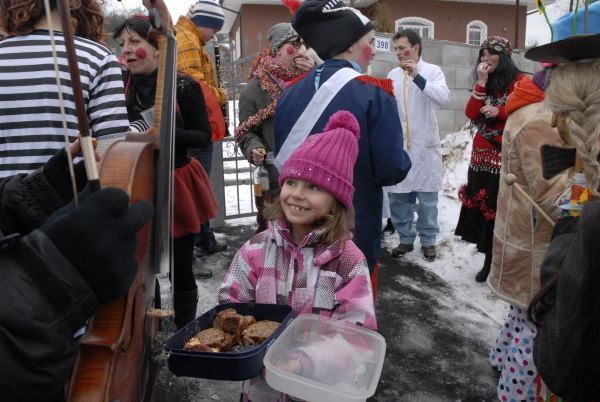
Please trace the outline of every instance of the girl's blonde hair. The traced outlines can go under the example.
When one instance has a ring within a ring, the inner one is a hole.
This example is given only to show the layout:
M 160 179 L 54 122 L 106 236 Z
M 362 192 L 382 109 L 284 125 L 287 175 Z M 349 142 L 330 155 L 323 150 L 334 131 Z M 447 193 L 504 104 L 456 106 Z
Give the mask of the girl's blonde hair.
M 565 115 L 565 122 L 577 151 L 584 164 L 584 172 L 589 186 L 597 195 L 600 178 L 600 164 L 597 160 L 599 149 L 598 142 L 600 135 L 600 58 L 587 62 L 575 62 L 564 65 L 554 70 L 546 94 L 545 102 L 556 115 Z
M 312 224 L 313 229 L 317 230 L 325 228 L 326 230 L 321 239 L 320 243 L 327 246 L 332 244 L 339 240 L 343 242 L 347 241 L 350 237 L 350 231 L 348 226 L 346 209 L 337 199 L 332 211 Z M 265 205 L 265 213 L 268 221 L 282 219 L 291 230 L 292 225 L 287 219 L 283 210 L 279 197 L 277 197 L 272 202 Z

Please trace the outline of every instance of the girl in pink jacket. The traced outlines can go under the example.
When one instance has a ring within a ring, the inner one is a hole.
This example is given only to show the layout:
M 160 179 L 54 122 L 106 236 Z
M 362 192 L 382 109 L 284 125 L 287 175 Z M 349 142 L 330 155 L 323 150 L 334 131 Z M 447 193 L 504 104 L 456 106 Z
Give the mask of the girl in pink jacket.
M 358 153 L 359 124 L 350 112 L 340 111 L 331 116 L 324 133 L 310 136 L 292 153 L 280 172 L 279 181 L 281 188 L 281 195 L 270 207 L 269 229 L 256 235 L 239 249 L 219 290 L 219 302 L 248 302 L 286 304 L 293 307 L 294 316 L 311 313 L 346 321 L 372 329 L 377 330 L 372 290 L 366 258 L 352 241 L 347 221 L 347 210 L 351 207 L 354 190 L 352 185 L 354 164 Z M 273 389 L 258 376 L 243 383 L 243 401 L 289 401 L 288 396 Z

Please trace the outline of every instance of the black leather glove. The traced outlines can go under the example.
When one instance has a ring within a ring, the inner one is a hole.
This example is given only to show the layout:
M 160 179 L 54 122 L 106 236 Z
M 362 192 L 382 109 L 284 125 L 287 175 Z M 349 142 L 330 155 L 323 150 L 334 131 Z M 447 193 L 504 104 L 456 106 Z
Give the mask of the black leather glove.
M 42 171 L 46 179 L 53 189 L 65 204 L 68 204 L 74 197 L 70 175 L 67 153 L 63 147 L 59 152 L 52 156 L 44 166 Z M 84 160 L 74 165 L 74 170 L 77 189 L 78 192 L 82 191 L 87 183 L 87 178 L 84 164 Z
M 100 303 L 105 303 L 117 299 L 129 288 L 137 272 L 137 262 L 134 257 L 137 246 L 136 234 L 153 215 L 153 205 L 147 201 L 141 201 L 129 206 L 129 198 L 124 191 L 116 188 L 107 188 L 91 193 L 87 187 L 80 196 L 79 206 L 75 206 L 73 202 L 54 213 L 40 228 L 50 239 L 61 253 L 73 264 L 95 293 Z

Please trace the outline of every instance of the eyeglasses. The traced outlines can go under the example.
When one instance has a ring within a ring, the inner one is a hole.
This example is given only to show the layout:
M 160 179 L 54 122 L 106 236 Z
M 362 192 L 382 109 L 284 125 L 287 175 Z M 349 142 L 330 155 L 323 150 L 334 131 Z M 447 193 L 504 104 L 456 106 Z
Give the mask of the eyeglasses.
M 305 42 L 300 39 L 297 39 L 293 41 L 285 41 L 284 44 L 287 43 L 291 44 L 294 48 L 295 49 L 300 49 L 301 46 L 305 46 L 306 49 L 310 48 L 309 47 Z

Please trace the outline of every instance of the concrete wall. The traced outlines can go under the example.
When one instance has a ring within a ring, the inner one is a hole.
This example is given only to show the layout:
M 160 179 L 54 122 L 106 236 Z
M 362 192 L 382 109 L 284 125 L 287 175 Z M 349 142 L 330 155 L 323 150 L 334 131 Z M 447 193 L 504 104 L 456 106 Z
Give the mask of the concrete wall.
M 447 84 L 451 93 L 451 99 L 448 105 L 443 109 L 438 110 L 437 114 L 441 139 L 447 134 L 459 131 L 467 121 L 464 110 L 474 84 L 470 78 L 478 58 L 479 46 L 446 41 L 423 39 L 422 58 L 427 62 L 438 65 L 445 74 Z M 398 61 L 395 55 L 392 44 L 390 53 L 378 52 L 371 63 L 371 75 L 380 78 L 386 78 L 389 71 L 398 66 Z M 518 68 L 530 76 L 540 68 L 538 64 L 524 58 L 524 51 L 514 50 L 512 57 Z M 387 38 L 391 40 L 392 34 L 377 33 L 377 38 Z

